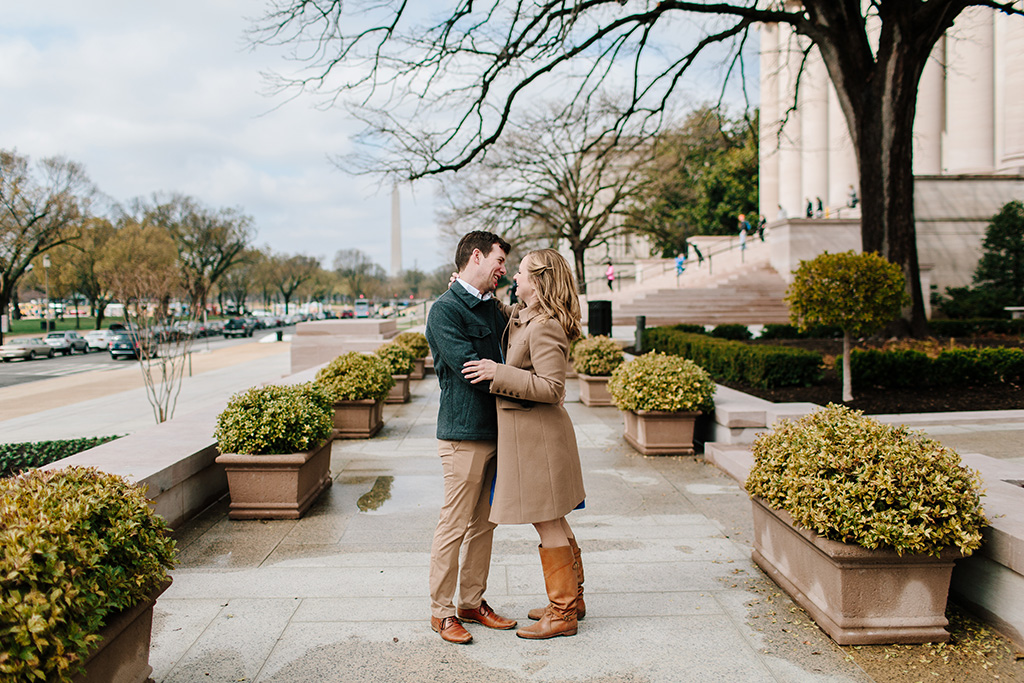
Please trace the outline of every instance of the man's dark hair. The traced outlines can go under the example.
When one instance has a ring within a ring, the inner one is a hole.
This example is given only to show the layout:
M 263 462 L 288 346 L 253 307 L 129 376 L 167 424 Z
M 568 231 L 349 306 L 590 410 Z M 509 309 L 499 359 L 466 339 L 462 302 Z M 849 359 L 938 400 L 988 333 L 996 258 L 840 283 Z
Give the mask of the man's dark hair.
M 455 257 L 456 270 L 460 271 L 467 265 L 475 249 L 479 249 L 484 256 L 489 255 L 495 243 L 507 254 L 511 251 L 510 245 L 498 235 L 484 231 L 472 231 L 462 237 L 457 247 Z

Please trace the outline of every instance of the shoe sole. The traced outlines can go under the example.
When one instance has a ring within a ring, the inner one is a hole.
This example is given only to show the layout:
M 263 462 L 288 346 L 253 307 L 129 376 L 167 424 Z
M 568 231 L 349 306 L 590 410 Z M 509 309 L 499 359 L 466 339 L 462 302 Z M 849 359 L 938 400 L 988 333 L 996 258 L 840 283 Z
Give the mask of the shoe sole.
M 574 636 L 578 634 L 578 629 L 573 629 L 570 631 L 566 631 L 555 634 L 540 636 L 524 635 L 517 631 L 516 636 L 525 639 L 535 640 L 533 639 L 539 640 L 550 639 L 555 637 L 570 636 Z
M 494 630 L 511 630 L 517 626 L 517 622 L 513 622 L 510 626 L 505 627 L 489 626 L 480 621 L 472 619 L 464 618 L 460 616 L 459 618 L 461 622 L 468 623 L 472 623 L 479 624 L 485 627 L 490 628 Z

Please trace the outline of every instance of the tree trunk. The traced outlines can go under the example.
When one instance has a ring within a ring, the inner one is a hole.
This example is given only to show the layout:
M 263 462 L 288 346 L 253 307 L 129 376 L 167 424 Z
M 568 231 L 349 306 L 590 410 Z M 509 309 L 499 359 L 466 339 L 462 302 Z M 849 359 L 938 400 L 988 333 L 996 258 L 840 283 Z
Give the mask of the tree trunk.
M 587 288 L 584 257 L 586 248 L 582 246 L 573 246 L 572 249 L 574 256 L 576 276 L 579 294 L 585 295 L 587 292 Z
M 905 36 L 890 24 L 881 31 L 875 64 L 867 70 L 844 68 L 837 61 L 829 66 L 829 73 L 846 106 L 843 107 L 858 156 L 862 215 L 861 222 L 862 250 L 877 252 L 902 269 L 911 303 L 903 311 L 894 331 L 902 335 L 926 336 L 927 328 L 917 254 L 914 212 L 913 133 L 919 81 L 932 45 L 918 36 Z M 839 59 L 827 50 L 822 53 L 826 61 Z

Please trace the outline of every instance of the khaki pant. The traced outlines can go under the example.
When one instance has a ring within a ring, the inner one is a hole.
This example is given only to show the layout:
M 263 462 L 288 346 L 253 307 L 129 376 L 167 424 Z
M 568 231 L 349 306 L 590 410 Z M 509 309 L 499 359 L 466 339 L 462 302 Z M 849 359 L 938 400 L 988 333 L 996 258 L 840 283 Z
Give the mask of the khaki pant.
M 432 543 L 429 582 L 432 616 L 441 619 L 457 614 L 454 600 L 457 582 L 459 587 L 459 608 L 473 609 L 479 606 L 486 588 L 490 563 L 493 532 L 496 526 L 488 520 L 490 508 L 490 491 L 496 468 L 496 441 L 449 441 L 441 440 L 437 446 L 443 467 L 444 500 Z M 460 568 L 460 552 L 463 556 Z

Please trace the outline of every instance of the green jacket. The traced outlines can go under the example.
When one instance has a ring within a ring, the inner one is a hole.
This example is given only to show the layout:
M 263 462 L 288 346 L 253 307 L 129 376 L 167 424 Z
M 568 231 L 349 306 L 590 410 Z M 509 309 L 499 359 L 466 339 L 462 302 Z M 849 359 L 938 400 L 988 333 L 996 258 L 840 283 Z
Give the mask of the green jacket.
M 496 300 L 479 300 L 457 283 L 437 299 L 431 308 L 426 325 L 426 332 L 441 390 L 436 435 L 439 440 L 497 440 L 497 421 L 495 397 L 489 392 L 489 383 L 472 384 L 462 376 L 463 363 L 470 360 L 489 359 L 502 363 L 500 339 L 507 322 Z

